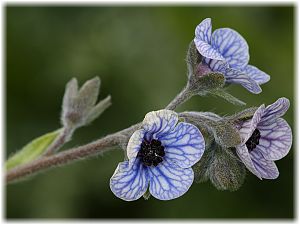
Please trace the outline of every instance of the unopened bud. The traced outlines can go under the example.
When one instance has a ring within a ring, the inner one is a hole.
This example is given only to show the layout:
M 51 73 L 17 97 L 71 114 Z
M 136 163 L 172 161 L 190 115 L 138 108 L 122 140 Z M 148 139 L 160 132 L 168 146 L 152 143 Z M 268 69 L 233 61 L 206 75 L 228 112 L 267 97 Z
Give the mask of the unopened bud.
M 104 110 L 110 106 L 110 96 L 96 104 L 99 92 L 100 86 L 100 78 L 96 77 L 90 80 L 89 80 L 82 86 L 80 90 L 78 90 L 78 84 L 76 79 L 74 78 L 67 84 L 63 100 L 61 121 L 62 121 L 63 126 L 71 129 L 75 129 L 82 126 L 86 125 L 91 122 L 99 116 Z
M 219 190 L 224 190 L 235 191 L 239 189 L 242 185 L 244 181 L 245 177 L 246 171 L 245 167 L 239 160 L 231 151 L 227 151 L 223 149 L 219 146 L 220 147 L 215 148 L 213 158 L 209 167 L 208 172 L 210 180 L 215 187 Z

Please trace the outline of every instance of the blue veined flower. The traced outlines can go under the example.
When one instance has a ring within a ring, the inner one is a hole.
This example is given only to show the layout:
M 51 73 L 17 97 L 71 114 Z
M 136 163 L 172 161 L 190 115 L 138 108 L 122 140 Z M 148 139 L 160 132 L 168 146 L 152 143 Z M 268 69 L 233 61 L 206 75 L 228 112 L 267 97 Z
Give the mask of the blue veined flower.
M 129 201 L 137 200 L 149 189 L 150 194 L 156 198 L 162 200 L 170 200 L 181 196 L 188 191 L 194 180 L 194 174 L 191 166 L 198 162 L 202 156 L 205 149 L 205 142 L 201 133 L 197 127 L 191 124 L 183 122 L 178 122 L 178 116 L 176 112 L 168 110 L 161 110 L 148 113 L 144 118 L 141 129 L 134 132 L 129 141 L 127 147 L 127 153 L 128 161 L 120 162 L 110 180 L 110 187 L 113 193 L 118 197 L 124 200 Z
M 257 109 L 253 116 L 253 118 L 244 122 L 239 125 L 239 131 L 243 141 L 241 145 L 236 147 L 238 156 L 249 170 L 260 179 L 275 179 L 279 176 L 279 172 L 274 161 L 285 157 L 288 153 L 292 144 L 292 132 L 290 127 L 286 121 L 279 117 L 283 116 L 289 107 L 289 100 L 285 98 L 280 98 L 274 103 L 266 107 L 262 105 Z
M 196 28 L 194 42 L 198 51 L 204 58 L 202 63 L 208 66 L 211 71 L 223 73 L 227 83 L 236 83 L 241 85 L 251 92 L 257 94 L 261 92 L 260 84 L 264 84 L 270 80 L 270 76 L 252 65 L 248 65 L 249 59 L 249 50 L 248 45 L 244 38 L 239 33 L 232 29 L 228 28 L 223 28 L 217 29 L 212 33 L 211 18 L 205 18 Z

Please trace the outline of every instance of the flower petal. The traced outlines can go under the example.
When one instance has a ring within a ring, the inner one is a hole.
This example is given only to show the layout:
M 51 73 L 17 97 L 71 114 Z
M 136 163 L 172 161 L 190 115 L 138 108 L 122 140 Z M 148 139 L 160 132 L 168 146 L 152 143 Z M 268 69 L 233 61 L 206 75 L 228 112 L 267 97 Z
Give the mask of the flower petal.
M 172 130 L 176 125 L 178 121 L 178 116 L 176 112 L 169 110 L 158 110 L 160 111 L 155 111 L 147 113 L 143 121 L 142 129 L 146 130 L 145 131 L 146 139 L 148 140 L 152 138 L 158 139 L 160 136 L 165 134 Z
M 224 60 L 224 59 L 221 54 L 210 45 L 211 39 L 211 34 L 212 30 L 211 19 L 209 18 L 207 18 L 201 22 L 196 28 L 195 31 L 195 35 L 194 42 L 198 51 L 202 56 L 213 59 Z
M 284 98 L 279 98 L 276 102 L 272 104 L 267 106 L 265 112 L 264 116 L 262 118 L 262 122 L 264 122 L 264 124 L 268 124 L 273 123 L 274 120 L 284 115 L 288 109 L 290 105 L 290 103 L 288 99 L 283 97 Z
M 243 146 L 237 146 L 236 148 L 237 154 L 249 171 L 253 173 L 255 175 L 260 179 L 262 179 L 260 174 L 256 169 L 256 168 L 253 163 L 247 148 L 246 145 L 241 145 Z
M 188 191 L 193 182 L 194 178 L 194 173 L 192 168 L 182 168 L 168 161 L 164 161 L 156 167 L 149 167 L 150 183 L 149 192 L 150 190 L 151 195 L 158 199 L 163 200 L 169 200 L 177 198 L 181 196 Z
M 171 132 L 163 136 L 159 139 L 164 147 L 165 154 L 165 158 L 170 160 L 174 162 L 182 168 L 186 168 L 190 167 L 200 160 L 204 152 L 205 148 L 205 141 L 201 133 L 197 127 L 193 125 L 188 123 L 180 122 Z
M 239 126 L 239 131 L 241 138 L 243 142 L 244 145 L 247 141 L 252 135 L 252 134 L 257 127 L 257 126 L 261 119 L 264 113 L 265 109 L 264 103 L 256 110 L 251 120 L 248 120 L 241 124 L 240 128 Z
M 131 201 L 139 199 L 147 190 L 149 184 L 149 180 L 148 171 L 139 160 L 133 160 L 135 161 L 130 163 L 127 161 L 123 162 L 119 163 L 119 164 L 110 180 L 110 187 L 112 192 L 118 197 L 126 201 Z
M 279 172 L 276 165 L 273 161 L 267 160 L 266 160 L 260 152 L 256 150 L 253 150 L 250 154 L 254 165 L 257 171 L 258 171 L 262 178 L 267 179 L 275 179 L 279 176 Z
M 249 50 L 248 45 L 244 38 L 237 32 L 236 31 L 229 28 L 222 28 L 215 30 L 212 35 L 211 42 L 212 47 L 220 52 L 222 56 L 223 56 L 230 66 L 232 68 L 237 69 L 241 69 L 247 65 L 249 60 Z
M 139 130 L 137 130 L 133 133 L 128 142 L 127 149 L 127 155 L 129 160 L 134 158 L 136 157 L 139 150 L 140 150 L 143 139 L 145 135 L 145 131 L 141 129 Z
M 216 60 L 212 59 L 204 58 L 204 62 L 208 65 L 211 70 L 215 72 L 220 72 L 224 74 L 225 74 L 226 67 L 227 69 L 228 67 L 228 63 L 225 62 L 227 61 Z
M 226 80 L 227 83 L 236 83 L 241 85 L 247 89 L 249 91 L 256 94 L 260 93 L 262 91 L 258 83 L 247 75 L 238 70 L 237 70 L 230 68 L 226 68 L 224 73 Z
M 278 117 L 274 123 L 267 125 L 263 125 L 263 123 L 260 123 L 257 128 L 259 129 L 261 136 L 259 143 L 256 148 L 257 149 L 261 152 L 266 160 L 278 160 L 286 156 L 288 153 L 291 147 L 292 143 L 292 132 L 290 127 L 287 122 L 283 119 Z
M 248 65 L 241 71 L 246 74 L 257 83 L 259 84 L 263 84 L 269 81 L 270 80 L 270 76 L 264 72 L 260 70 L 256 67 L 251 65 Z
M 195 36 L 200 40 L 209 44 L 210 44 L 211 38 L 212 29 L 211 18 L 206 18 L 196 27 L 195 32 Z

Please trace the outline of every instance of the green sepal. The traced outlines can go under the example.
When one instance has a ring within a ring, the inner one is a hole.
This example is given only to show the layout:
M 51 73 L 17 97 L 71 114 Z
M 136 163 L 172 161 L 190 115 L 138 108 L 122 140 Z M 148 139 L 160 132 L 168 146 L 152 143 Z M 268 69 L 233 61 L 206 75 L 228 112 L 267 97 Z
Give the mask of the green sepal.
M 208 170 L 209 178 L 212 184 L 219 190 L 224 190 L 235 191 L 239 189 L 242 185 L 244 181 L 246 173 L 245 166 L 240 161 L 236 155 L 232 151 L 232 149 L 224 149 L 219 146 L 212 150 L 214 151 L 213 159 L 210 164 Z
M 43 154 L 48 147 L 48 146 L 52 144 L 55 139 L 60 133 L 62 129 L 60 129 L 53 132 L 48 133 L 35 139 L 26 145 L 19 151 L 17 152 L 7 160 L 5 164 L 6 170 L 9 170 L 16 167 L 30 162 L 36 159 Z
M 212 95 L 220 97 L 231 103 L 235 105 L 242 105 L 240 106 L 246 105 L 246 103 L 233 96 L 224 90 L 222 89 L 214 89 L 216 90 L 211 90 L 209 93 Z
M 223 87 L 225 83 L 225 78 L 223 74 L 215 72 L 212 72 L 196 78 L 194 78 L 193 82 L 189 82 L 190 90 L 192 90 L 201 96 L 211 92 L 219 89 Z
M 150 200 L 149 199 L 151 196 L 151 192 L 150 194 L 149 187 L 146 192 L 143 194 L 143 198 L 146 200 Z
M 234 124 L 229 121 L 225 120 L 223 120 L 219 122 L 214 126 L 212 128 L 214 135 L 215 139 L 219 145 L 220 145 L 223 147 L 234 147 L 240 144 L 241 144 L 241 140 L 239 132 L 235 127 Z
M 240 112 L 235 113 L 234 115 L 228 116 L 225 118 L 232 121 L 237 121 L 242 120 L 242 121 L 246 120 L 251 119 L 258 108 L 259 107 L 250 107 L 252 108 L 248 108 Z
M 186 59 L 188 71 L 188 77 L 189 77 L 193 76 L 196 72 L 197 66 L 201 63 L 202 59 L 202 57 L 199 53 L 195 45 L 194 40 L 192 40 L 189 45 L 189 47 L 187 53 Z
M 209 178 L 208 170 L 210 165 L 213 158 L 213 151 L 211 151 L 211 144 L 207 144 L 206 147 L 206 148 L 201 158 L 197 163 L 192 166 L 192 168 L 194 172 L 194 182 L 199 183 L 206 182 Z

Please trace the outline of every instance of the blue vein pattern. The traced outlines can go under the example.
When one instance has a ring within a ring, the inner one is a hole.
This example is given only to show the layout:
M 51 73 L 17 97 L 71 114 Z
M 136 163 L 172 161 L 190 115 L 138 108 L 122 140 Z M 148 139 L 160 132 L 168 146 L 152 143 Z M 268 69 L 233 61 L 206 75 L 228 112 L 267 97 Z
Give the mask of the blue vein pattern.
M 221 71 L 223 72 L 221 73 L 226 74 L 226 81 L 229 83 L 238 83 L 240 84 L 248 90 L 253 93 L 257 94 L 261 92 L 262 91 L 261 88 L 257 82 L 244 73 L 241 72 L 241 71 L 230 68 L 226 68 L 226 69 Z
M 187 168 L 193 165 L 201 158 L 204 151 L 205 144 L 204 139 L 198 128 L 191 124 L 182 122 L 176 126 L 174 130 L 167 134 L 163 136 L 159 139 L 165 147 L 166 158 L 167 158 L 173 161 L 183 168 Z M 199 151 L 199 149 L 203 149 L 203 151 Z
M 146 132 L 142 129 L 135 131 L 130 139 L 128 143 L 128 147 L 127 156 L 129 160 L 135 158 L 137 155 L 144 137 L 145 133 Z
M 279 172 L 277 168 L 275 163 L 272 161 L 266 160 L 263 156 L 260 151 L 255 150 L 250 153 L 251 157 L 252 160 L 256 170 L 257 170 L 261 177 L 265 179 L 275 179 L 279 176 Z
M 119 164 L 114 174 L 110 180 L 110 186 L 113 193 L 120 198 L 127 201 L 132 201 L 137 199 L 141 197 L 146 191 L 148 187 L 149 182 L 148 171 L 144 169 L 144 165 L 138 161 L 140 160 L 134 160 L 134 163 L 130 163 L 127 161 L 119 163 Z
M 170 200 L 178 197 L 184 194 L 189 189 L 193 182 L 194 178 L 194 174 L 192 168 L 182 168 L 166 160 L 164 163 L 160 164 L 156 167 L 149 168 L 150 180 L 150 186 L 149 190 L 152 196 L 158 199 L 163 200 Z
M 279 98 L 276 102 L 266 107 L 265 113 L 262 119 L 262 123 L 263 121 L 266 125 L 269 122 L 271 122 L 277 118 L 278 118 L 284 115 L 288 109 L 290 105 L 289 100 L 286 98 Z
M 259 124 L 257 128 L 258 128 L 261 134 L 260 143 L 257 147 L 264 157 L 265 158 L 269 160 L 278 160 L 286 156 L 288 153 L 292 143 L 292 134 L 291 129 L 288 124 L 285 120 L 281 118 L 277 118 L 273 123 L 268 125 L 264 125 L 263 123 Z
M 242 70 L 243 73 L 246 74 L 258 84 L 260 84 L 258 85 L 266 83 L 270 80 L 270 76 L 264 72 L 260 70 L 256 67 L 251 65 L 246 65 Z
M 268 179 L 276 179 L 279 174 L 278 170 L 274 161 L 281 159 L 288 154 L 292 144 L 292 132 L 290 127 L 286 121 L 280 117 L 285 114 L 289 107 L 289 101 L 285 98 L 280 98 L 274 103 L 266 107 L 262 104 L 256 111 L 252 119 L 244 122 L 239 128 L 241 136 L 243 139 L 242 145 L 237 147 L 237 154 L 251 172 L 261 179 L 261 178 Z M 251 136 L 256 128 L 260 133 L 259 143 L 252 151 L 248 150 L 245 144 Z
M 221 28 L 216 30 L 215 30 L 212 36 L 212 43 L 211 43 L 214 48 L 218 50 L 225 59 L 225 61 L 229 64 L 230 68 L 240 69 L 244 67 L 248 64 L 249 58 L 249 50 L 247 42 L 245 40 L 240 34 L 233 30 L 228 28 Z
M 207 18 L 200 23 L 196 28 L 194 42 L 198 51 L 204 58 L 202 62 L 208 65 L 211 70 L 215 72 L 220 72 L 224 74 L 227 83 L 233 83 L 240 84 L 249 91 L 256 94 L 261 92 L 259 85 L 267 82 L 271 79 L 269 75 L 261 71 L 256 66 L 248 65 L 249 57 L 249 48 L 246 41 L 239 33 L 232 29 L 228 28 L 220 28 L 216 30 L 211 34 L 212 30 L 211 19 Z
M 176 113 L 172 111 L 168 110 L 158 110 L 160 111 L 155 111 L 147 113 L 143 122 L 142 128 L 146 133 L 146 137 L 148 140 L 152 138 L 158 138 L 158 137 L 167 133 L 175 127 L 177 122 L 178 122 L 178 117 Z
M 194 174 L 191 166 L 198 162 L 202 156 L 205 149 L 205 142 L 201 133 L 197 127 L 191 124 L 182 122 L 178 123 L 178 117 L 177 113 L 169 110 L 159 110 L 147 114 L 142 124 L 142 129 L 135 131 L 129 141 L 127 148 L 127 154 L 130 161 L 120 162 L 110 181 L 110 187 L 113 193 L 118 197 L 127 201 L 132 201 L 141 197 L 146 191 L 148 187 L 151 194 L 156 198 L 162 200 L 168 200 L 180 197 L 187 192 L 194 180 Z M 151 141 L 153 138 L 160 141 L 165 151 L 165 155 L 162 162 L 155 166 L 145 166 L 137 156 L 137 152 L 140 150 L 143 140 Z
M 201 55 L 202 55 L 205 57 L 218 60 L 224 60 L 224 57 L 215 49 L 210 45 L 211 39 L 211 35 L 212 29 L 211 20 L 212 19 L 208 18 L 204 20 L 196 27 L 195 33 L 195 37 L 194 41 L 197 48 Z

